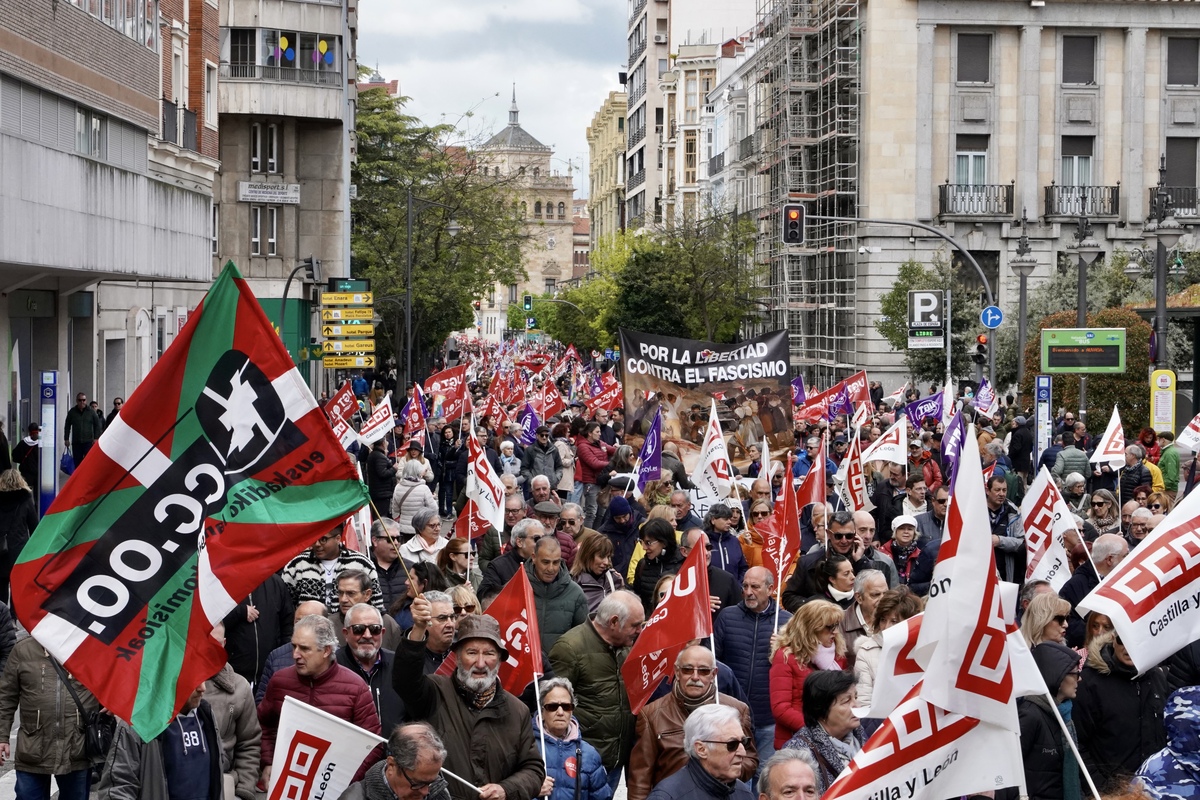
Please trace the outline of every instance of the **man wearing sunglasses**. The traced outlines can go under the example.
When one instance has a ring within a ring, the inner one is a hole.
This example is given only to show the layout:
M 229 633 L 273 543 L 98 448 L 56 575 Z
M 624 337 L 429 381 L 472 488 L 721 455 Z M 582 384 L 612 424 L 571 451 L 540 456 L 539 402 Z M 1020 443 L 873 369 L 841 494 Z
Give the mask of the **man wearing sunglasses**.
M 338 633 L 339 646 L 346 642 L 341 633 L 345 628 L 345 619 L 351 608 L 358 604 L 372 604 L 373 593 L 370 582 L 370 576 L 360 569 L 347 569 L 337 575 L 338 610 L 328 615 Z M 391 615 L 382 616 L 383 630 L 381 646 L 389 650 L 394 650 L 403 634 L 399 626 Z
M 659 783 L 648 796 L 650 800 L 674 800 L 681 797 L 690 800 L 751 800 L 752 796 L 748 785 L 740 780 L 747 757 L 747 748 L 753 744 L 753 738 L 745 735 L 739 711 L 729 705 L 707 704 L 693 712 L 688 718 L 683 729 L 684 748 L 688 757 L 686 766 Z
M 713 652 L 699 645 L 685 648 L 675 660 L 674 675 L 670 693 L 646 705 L 638 716 L 636 744 L 631 755 L 627 779 L 628 800 L 645 800 L 654 786 L 685 767 L 688 762 L 683 733 L 688 717 L 699 708 L 719 702 L 737 710 L 742 727 L 738 738 L 749 738 L 737 780 L 749 781 L 757 771 L 758 759 L 753 738 L 753 727 L 748 706 L 736 699 L 718 692 L 716 684 L 716 663 Z
M 855 575 L 866 569 L 876 569 L 882 572 L 886 569 L 881 563 L 866 556 L 857 532 L 853 512 L 843 510 L 832 513 L 828 526 L 828 549 L 846 556 L 851 560 Z M 798 563 L 794 572 L 785 584 L 783 594 L 783 607 L 793 613 L 806 600 L 821 591 L 811 573 L 817 563 L 824 559 L 826 554 L 822 548 L 804 555 Z
M 389 731 L 404 720 L 404 706 L 392 685 L 394 650 L 383 648 L 383 640 L 386 630 L 383 625 L 383 618 L 376 609 L 366 603 L 357 603 L 347 611 L 341 633 L 346 643 L 337 650 L 336 661 L 363 680 L 369 689 L 371 699 L 381 720 L 382 730 Z
M 394 728 L 388 740 L 386 760 L 370 768 L 360 782 L 351 785 L 342 795 L 341 800 L 449 800 L 447 780 L 441 776 L 440 771 L 446 756 L 446 749 L 441 739 L 431 726 L 425 723 L 412 723 Z

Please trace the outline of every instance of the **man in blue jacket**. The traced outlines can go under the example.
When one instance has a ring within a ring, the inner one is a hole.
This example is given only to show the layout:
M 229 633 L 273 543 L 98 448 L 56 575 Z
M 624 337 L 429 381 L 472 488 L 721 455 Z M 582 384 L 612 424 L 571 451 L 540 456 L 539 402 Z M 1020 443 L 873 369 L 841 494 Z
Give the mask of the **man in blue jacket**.
M 746 694 L 753 721 L 755 739 L 761 765 L 774 753 L 774 723 L 769 696 L 770 640 L 775 631 L 776 602 L 771 598 L 776 586 L 774 575 L 764 567 L 751 567 L 746 571 L 743 583 L 743 599 L 740 603 L 723 609 L 718 613 L 714 627 L 716 658 L 731 668 Z M 793 615 L 779 608 L 779 624 L 781 628 Z

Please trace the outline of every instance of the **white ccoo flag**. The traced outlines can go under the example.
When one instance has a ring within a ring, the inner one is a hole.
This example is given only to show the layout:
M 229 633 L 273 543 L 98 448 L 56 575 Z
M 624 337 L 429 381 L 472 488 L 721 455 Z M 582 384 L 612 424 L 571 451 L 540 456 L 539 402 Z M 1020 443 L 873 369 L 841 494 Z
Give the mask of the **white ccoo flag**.
M 732 471 L 725 441 L 717 415 L 715 398 L 711 404 L 710 417 L 696 469 L 691 478 L 692 483 L 703 490 L 710 496 L 720 500 L 729 496 L 732 486 Z

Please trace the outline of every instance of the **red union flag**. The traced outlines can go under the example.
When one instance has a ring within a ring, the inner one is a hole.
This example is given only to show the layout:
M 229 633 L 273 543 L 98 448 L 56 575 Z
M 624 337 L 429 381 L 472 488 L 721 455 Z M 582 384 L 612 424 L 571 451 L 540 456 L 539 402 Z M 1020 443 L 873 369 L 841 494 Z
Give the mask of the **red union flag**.
M 935 641 L 928 659 L 922 698 L 942 708 L 1014 731 L 1018 730 L 1013 674 L 1007 642 L 1007 624 L 1004 617 L 990 534 L 976 434 L 970 425 L 963 446 L 946 523 L 947 530 L 957 532 L 957 546 L 950 569 L 948 585 L 932 584 L 921 636 L 922 641 Z
M 1123 467 L 1125 463 L 1125 439 L 1117 406 L 1115 405 L 1107 427 L 1099 443 L 1089 460 L 1092 463 L 1107 463 L 1116 468 Z
M 352 391 L 351 381 L 347 380 L 331 398 L 325 407 L 326 413 L 334 420 L 340 419 L 349 421 L 358 410 L 358 402 Z
M 1051 584 L 1055 592 L 1059 592 L 1069 579 L 1069 564 L 1064 535 L 1066 531 L 1075 529 L 1071 512 L 1047 468 L 1044 465 L 1027 492 L 1021 507 L 1027 557 L 1027 571 L 1026 580 L 1046 580 Z
M 1080 612 L 1095 611 L 1109 616 L 1139 671 L 1144 672 L 1187 644 L 1200 638 L 1200 492 L 1192 492 L 1085 598 L 1079 604 Z
M 566 410 L 567 406 L 556 386 L 552 381 L 548 380 L 542 385 L 541 396 L 541 417 L 543 420 L 560 413 Z
M 394 430 L 395 424 L 395 418 L 392 408 L 390 391 L 389 391 L 363 424 L 359 432 L 359 439 L 361 443 L 368 446 L 381 439 Z
M 690 640 L 712 636 L 712 622 L 705 548 L 695 547 L 690 553 L 670 585 L 668 593 L 659 603 L 629 653 L 621 670 L 633 714 L 638 714 L 660 682 L 672 669 L 676 657 Z
M 920 697 L 922 684 L 918 683 L 910 691 L 821 798 L 827 800 L 842 798 L 861 800 L 940 800 L 1018 785 L 1024 795 L 1024 777 L 1020 738 L 1016 732 L 938 708 Z
M 501 403 L 496 396 L 489 394 L 485 399 L 484 403 L 477 411 L 476 418 L 480 419 L 487 418 L 494 424 L 501 420 L 506 420 L 507 416 Z
M 461 512 L 455 521 L 454 532 L 455 537 L 471 540 L 478 538 L 486 534 L 490 527 L 490 523 L 479 514 L 478 507 L 474 499 L 469 499 Z
M 274 749 L 273 767 L 267 800 L 310 800 L 314 798 L 339 796 L 350 785 L 358 768 L 375 747 L 387 740 L 292 697 L 286 697 L 280 715 Z
M 420 386 L 414 384 L 413 394 L 405 405 L 402 411 L 402 419 L 403 425 L 402 434 L 405 442 L 415 438 L 424 447 L 427 427 L 424 404 L 424 400 Z
M 425 383 L 425 392 L 431 401 L 430 416 L 443 418 L 449 421 L 463 417 L 467 410 L 467 365 L 464 364 L 432 375 Z
M 797 508 L 801 509 L 810 504 L 823 504 L 826 500 L 826 468 L 827 460 L 825 438 L 821 435 L 817 458 L 803 478 L 800 485 L 795 491 Z
M 498 621 L 508 658 L 500 667 L 500 680 L 506 691 L 519 696 L 533 679 L 535 674 L 542 674 L 542 657 L 540 636 L 534 599 L 526 568 L 520 568 L 513 576 L 488 607 L 487 613 Z
M 592 414 L 601 409 L 610 410 L 620 406 L 623 402 L 623 390 L 621 384 L 612 378 L 611 383 L 607 381 L 601 392 L 595 396 L 585 400 L 585 405 Z
M 248 286 L 230 262 L 177 337 L 52 504 L 11 571 L 16 611 L 22 624 L 117 716 L 128 721 L 147 742 L 164 730 L 193 689 L 225 664 L 226 653 L 209 634 L 237 601 L 368 501 L 354 464 L 340 444 Z
M 801 535 L 799 520 L 799 508 L 796 501 L 796 494 L 788 491 L 782 491 L 777 499 L 771 516 L 762 523 L 758 524 L 756 529 L 764 538 L 763 552 L 764 564 L 777 578 L 777 589 L 781 590 L 784 579 L 799 550 Z M 794 457 L 789 453 L 786 475 L 790 475 Z

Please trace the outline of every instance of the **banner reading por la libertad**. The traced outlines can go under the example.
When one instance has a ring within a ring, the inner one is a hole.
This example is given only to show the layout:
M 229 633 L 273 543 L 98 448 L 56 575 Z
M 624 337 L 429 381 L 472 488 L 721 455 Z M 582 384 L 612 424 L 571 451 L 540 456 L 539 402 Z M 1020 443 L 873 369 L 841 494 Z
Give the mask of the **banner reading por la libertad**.
M 765 438 L 775 457 L 783 459 L 794 443 L 792 428 L 792 393 L 787 332 L 772 332 L 733 345 L 646 334 L 621 328 L 620 333 L 622 376 L 626 414 L 627 444 L 637 447 L 656 413 L 661 413 L 663 443 L 675 442 L 689 474 L 696 466 L 709 420 L 710 402 L 716 401 L 719 420 L 731 458 L 741 469 L 749 460 L 750 448 L 758 449 Z
M 11 572 L 15 607 L 22 624 L 116 715 L 128 721 L 147 742 L 163 730 L 193 690 L 225 664 L 226 652 L 211 635 L 214 625 L 273 572 L 368 501 L 355 468 L 244 280 L 229 263 L 177 338 L 133 394 L 50 507 Z

